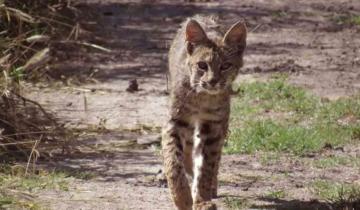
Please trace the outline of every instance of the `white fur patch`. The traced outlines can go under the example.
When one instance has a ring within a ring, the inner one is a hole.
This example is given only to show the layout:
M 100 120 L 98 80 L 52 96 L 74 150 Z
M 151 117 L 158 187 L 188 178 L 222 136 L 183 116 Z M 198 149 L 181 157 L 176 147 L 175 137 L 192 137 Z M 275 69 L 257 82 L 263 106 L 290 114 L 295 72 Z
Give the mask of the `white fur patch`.
M 202 147 L 200 135 L 200 123 L 198 122 L 195 123 L 194 140 L 193 154 L 194 160 L 194 166 L 193 170 L 194 172 L 194 176 L 192 186 L 192 193 L 193 201 L 198 200 L 198 190 L 199 180 L 201 173 L 201 169 L 203 164 L 203 160 Z

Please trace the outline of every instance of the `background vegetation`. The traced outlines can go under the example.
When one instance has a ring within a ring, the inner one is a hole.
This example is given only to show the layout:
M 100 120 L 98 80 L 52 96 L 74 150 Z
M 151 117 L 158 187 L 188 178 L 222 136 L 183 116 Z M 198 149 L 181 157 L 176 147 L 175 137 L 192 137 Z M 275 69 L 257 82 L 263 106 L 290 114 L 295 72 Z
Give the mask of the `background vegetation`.
M 22 96 L 21 92 L 23 80 L 37 80 L 46 78 L 48 66 L 51 62 L 52 56 L 53 44 L 62 39 L 71 39 L 74 22 L 71 18 L 75 16 L 68 3 L 56 0 L 47 1 L 43 0 L 13 0 L 0 2 L 0 65 L 1 69 L 0 80 L 0 155 L 2 160 L 12 158 L 28 158 L 31 154 L 35 156 L 39 156 L 39 151 L 45 154 L 50 148 L 42 148 L 46 144 L 52 148 L 60 146 L 69 139 L 62 126 L 57 123 L 55 117 L 51 113 L 47 113 L 38 103 Z M 64 38 L 63 34 L 70 34 Z
M 10 0 L 8 1 L 0 1 L 0 208 L 14 208 L 39 209 L 38 205 L 32 201 L 31 196 L 26 194 L 25 191 L 31 191 L 38 188 L 57 187 L 64 188 L 64 183 L 61 182 L 58 174 L 54 175 L 44 172 L 40 173 L 35 167 L 37 158 L 49 158 L 50 151 L 57 150 L 66 150 L 65 144 L 71 139 L 71 134 L 61 125 L 57 121 L 56 116 L 47 111 L 37 102 L 22 96 L 23 80 L 32 81 L 46 79 L 48 70 L 47 66 L 51 64 L 53 44 L 63 39 L 70 39 L 73 33 L 74 13 L 67 2 L 56 0 Z M 25 163 L 18 165 L 13 161 L 20 161 Z M 63 34 L 69 34 L 65 38 Z

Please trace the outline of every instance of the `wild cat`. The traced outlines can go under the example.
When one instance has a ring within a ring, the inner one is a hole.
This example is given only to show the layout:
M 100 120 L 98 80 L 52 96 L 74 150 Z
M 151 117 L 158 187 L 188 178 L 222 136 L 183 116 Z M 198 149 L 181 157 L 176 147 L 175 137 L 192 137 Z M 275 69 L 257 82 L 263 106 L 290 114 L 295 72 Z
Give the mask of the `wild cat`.
M 173 41 L 169 54 L 169 68 L 171 89 L 170 114 L 167 124 L 163 129 L 162 140 L 165 173 L 174 203 L 179 210 L 203 210 L 216 209 L 216 205 L 210 200 L 217 196 L 217 177 L 221 155 L 221 152 L 228 129 L 230 109 L 230 96 L 232 92 L 232 84 L 243 64 L 243 55 L 246 45 L 247 30 L 245 24 L 240 21 L 236 23 L 223 35 L 218 30 L 219 26 L 213 18 L 196 16 L 185 21 Z M 188 180 L 192 180 L 191 188 Z

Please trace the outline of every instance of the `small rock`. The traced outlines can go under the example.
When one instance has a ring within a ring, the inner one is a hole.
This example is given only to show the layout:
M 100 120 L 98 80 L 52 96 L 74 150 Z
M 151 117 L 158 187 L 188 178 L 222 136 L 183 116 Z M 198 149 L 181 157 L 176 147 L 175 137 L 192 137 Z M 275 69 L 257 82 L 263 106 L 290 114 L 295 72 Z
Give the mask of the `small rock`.
M 113 16 L 114 15 L 113 12 L 109 11 L 107 11 L 102 14 L 105 16 Z
M 252 169 L 257 169 L 261 168 L 262 165 L 260 163 L 256 162 L 254 163 L 253 163 L 250 165 L 254 168 Z
M 129 85 L 127 89 L 126 90 L 126 91 L 131 92 L 139 91 L 138 83 L 136 79 L 131 80 L 129 81 Z
M 303 185 L 299 183 L 296 183 L 295 186 L 297 188 L 303 188 Z

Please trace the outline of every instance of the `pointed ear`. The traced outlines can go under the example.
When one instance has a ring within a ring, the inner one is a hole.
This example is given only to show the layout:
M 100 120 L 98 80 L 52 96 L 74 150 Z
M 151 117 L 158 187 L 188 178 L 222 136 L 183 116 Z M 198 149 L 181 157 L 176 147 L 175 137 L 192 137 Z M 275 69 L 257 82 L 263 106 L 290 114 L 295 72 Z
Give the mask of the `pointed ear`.
M 206 39 L 207 41 L 207 37 L 204 31 L 198 22 L 194 20 L 189 20 L 186 26 L 186 41 L 190 42 L 191 43 L 200 43 L 205 41 Z
M 235 46 L 239 48 L 239 50 L 244 50 L 246 46 L 247 29 L 245 24 L 243 21 L 239 21 L 233 25 L 226 33 L 223 39 L 223 43 L 226 45 L 231 46 Z

